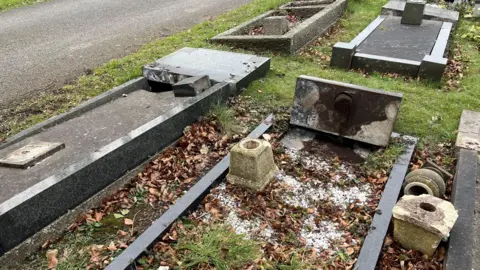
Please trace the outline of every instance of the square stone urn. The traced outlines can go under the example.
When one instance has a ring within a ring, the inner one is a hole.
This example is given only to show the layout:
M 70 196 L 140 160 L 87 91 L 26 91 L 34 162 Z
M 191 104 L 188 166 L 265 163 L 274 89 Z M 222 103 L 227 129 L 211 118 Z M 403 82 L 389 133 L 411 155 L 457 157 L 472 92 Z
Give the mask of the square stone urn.
M 458 214 L 453 205 L 449 202 L 430 195 L 422 195 L 418 196 L 408 195 L 404 195 L 395 206 L 393 210 L 394 226 L 394 240 L 405 248 L 420 251 L 426 255 L 432 257 L 442 239 L 448 236 L 458 216 Z
M 263 190 L 265 187 L 278 171 L 278 167 L 275 165 L 272 148 L 269 142 L 262 140 L 246 138 L 233 147 L 230 154 L 230 170 L 226 180 L 230 183 L 259 191 Z

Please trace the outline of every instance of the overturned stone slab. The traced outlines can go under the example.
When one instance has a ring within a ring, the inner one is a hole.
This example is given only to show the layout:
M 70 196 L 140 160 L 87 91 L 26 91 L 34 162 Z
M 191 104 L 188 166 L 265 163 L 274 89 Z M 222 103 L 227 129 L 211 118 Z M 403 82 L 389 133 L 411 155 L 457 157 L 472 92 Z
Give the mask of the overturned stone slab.
M 449 22 L 453 24 L 453 27 L 455 27 L 459 19 L 459 12 L 443 8 L 436 5 L 426 4 L 425 9 L 423 15 L 423 20 L 431 20 L 445 22 Z M 381 14 L 382 15 L 402 16 L 406 5 L 406 1 L 391 0 L 386 4 L 382 7 Z
M 233 94 L 238 90 L 247 86 L 249 82 L 262 77 L 266 74 L 270 67 L 270 59 L 254 55 L 237 53 L 215 50 L 190 48 L 185 47 L 150 64 L 143 66 L 143 75 L 150 81 L 164 84 L 172 86 L 189 77 L 204 76 L 208 75 L 213 84 L 221 82 L 229 83 Z
M 64 143 L 37 142 L 35 143 L 31 143 L 20 148 L 10 153 L 9 155 L 2 159 L 0 159 L 0 167 L 4 167 L 19 168 L 25 169 L 29 167 L 60 150 L 66 147 Z
M 291 124 L 312 129 L 323 132 L 336 135 L 379 146 L 387 146 L 399 111 L 403 95 L 399 93 L 394 93 L 333 81 L 306 76 L 300 76 L 297 80 L 295 92 L 295 99 L 291 114 Z
M 434 81 L 440 81 L 443 75 L 447 62 L 445 57 L 447 45 L 452 28 L 452 23 L 427 20 L 423 20 L 421 25 L 410 25 L 401 23 L 402 18 L 393 16 L 379 16 L 356 37 L 349 43 L 340 42 L 334 45 L 332 52 L 331 65 L 346 69 L 362 69 L 370 72 L 375 71 L 387 73 L 391 73 L 402 74 L 415 77 L 417 76 Z
M 336 23 L 343 14 L 347 5 L 347 0 L 322 1 L 302 1 L 289 3 L 276 10 L 267 12 L 251 20 L 212 38 L 212 42 L 232 45 L 244 48 L 256 48 L 288 53 L 292 54 L 297 52 L 302 48 L 320 36 Z M 267 20 L 272 17 L 281 15 L 288 15 L 296 20 L 290 20 L 288 33 L 280 34 L 271 34 L 264 32 L 264 27 Z
M 412 196 L 414 195 L 404 195 L 395 206 L 393 210 L 394 232 L 394 237 L 395 241 L 405 248 L 410 249 L 418 250 L 430 257 L 434 254 L 441 240 L 447 236 L 458 218 L 458 214 L 454 207 L 450 202 L 428 195 Z
M 180 97 L 195 96 L 206 90 L 211 87 L 211 83 L 209 78 L 210 77 L 206 75 L 204 76 L 199 76 L 191 77 L 184 79 L 173 85 L 173 89 L 175 97 Z
M 480 153 L 480 112 L 478 112 L 467 110 L 463 110 L 459 125 L 456 143 L 456 150 L 462 149 L 467 149 L 476 151 Z

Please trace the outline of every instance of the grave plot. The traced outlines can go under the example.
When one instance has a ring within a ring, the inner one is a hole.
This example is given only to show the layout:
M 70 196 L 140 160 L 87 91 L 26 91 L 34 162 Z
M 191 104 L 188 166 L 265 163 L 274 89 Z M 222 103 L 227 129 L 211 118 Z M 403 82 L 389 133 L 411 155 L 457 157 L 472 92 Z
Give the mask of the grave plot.
M 425 2 L 419 1 L 407 1 L 402 17 L 392 16 L 379 16 L 356 37 L 349 43 L 338 42 L 333 48 L 330 65 L 347 69 L 358 69 L 390 73 L 402 74 L 415 77 L 417 76 L 435 81 L 440 81 L 447 63 L 446 52 L 447 45 L 453 25 L 451 22 L 445 22 L 423 19 L 425 6 Z
M 221 43 L 247 48 L 257 48 L 289 53 L 295 53 L 329 29 L 343 14 L 346 8 L 347 0 L 336 0 L 334 1 L 298 1 L 287 4 L 276 10 L 268 12 L 221 34 L 211 39 L 212 42 Z
M 251 55 L 200 49 L 185 48 L 164 58 L 182 69 L 175 75 L 178 80 L 165 82 L 159 86 L 157 81 L 144 78 L 135 79 L 81 105 L 70 112 L 48 120 L 8 140 L 0 149 L 0 225 L 0 255 L 10 250 L 61 216 L 98 192 L 179 138 L 183 134 L 185 128 L 207 112 L 211 106 L 223 101 L 235 93 L 235 89 L 247 86 L 249 82 L 264 75 L 269 68 L 269 59 Z M 165 67 L 157 64 L 164 74 L 170 75 Z M 208 63 L 221 68 L 217 70 L 208 69 Z M 196 62 L 190 61 L 193 56 Z
M 289 131 L 262 135 L 263 140 L 245 139 L 231 149 L 231 153 L 216 166 L 169 210 L 169 215 L 165 214 L 110 264 L 107 269 L 125 269 L 135 260 L 134 264 L 152 268 L 181 266 L 196 269 L 229 269 L 233 267 L 262 268 L 291 267 L 295 264 L 298 269 L 318 269 L 332 264 L 342 268 L 353 267 L 356 261 L 361 270 L 365 263 L 375 263 L 379 255 L 395 204 L 416 142 L 415 138 L 394 136 L 390 146 L 398 150 L 391 160 L 398 157 L 391 174 L 369 175 L 361 166 L 369 152 L 377 148 L 369 144 L 343 139 L 310 129 L 292 127 Z M 328 82 L 309 77 L 301 77 L 297 82 L 297 90 L 310 82 L 313 89 L 318 89 L 317 82 L 323 82 L 328 89 Z M 348 93 L 355 97 L 354 93 L 364 91 L 352 85 L 343 85 Z M 321 94 L 319 104 L 327 103 L 330 97 Z M 335 88 L 338 83 L 331 82 L 330 87 Z M 332 107 L 330 114 L 339 113 Z M 224 181 L 230 163 L 230 172 Z M 253 183 L 253 179 L 259 180 L 258 185 Z M 273 177 L 271 171 L 278 171 Z M 392 134 L 388 129 L 383 132 Z

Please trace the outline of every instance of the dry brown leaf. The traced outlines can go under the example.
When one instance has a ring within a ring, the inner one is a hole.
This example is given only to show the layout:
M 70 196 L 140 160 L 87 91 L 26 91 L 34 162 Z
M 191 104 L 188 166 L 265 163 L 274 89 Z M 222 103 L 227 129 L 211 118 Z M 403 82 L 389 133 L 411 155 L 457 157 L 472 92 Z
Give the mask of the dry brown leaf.
M 48 260 L 48 269 L 55 269 L 58 263 L 57 254 L 58 256 L 58 250 L 56 249 L 52 249 L 54 250 L 49 250 L 46 252 L 46 256 Z
M 133 223 L 134 223 L 132 219 L 125 218 L 124 220 L 124 224 L 128 226 L 133 225 Z
M 107 248 L 108 250 L 112 251 L 112 252 L 117 250 L 117 248 L 114 242 L 112 241 Z
M 353 247 L 349 247 L 348 249 L 347 247 L 346 254 L 348 255 L 352 255 L 354 252 L 354 248 Z
M 102 219 L 104 215 L 104 213 L 100 212 L 95 212 L 95 220 L 96 222 L 100 222 Z

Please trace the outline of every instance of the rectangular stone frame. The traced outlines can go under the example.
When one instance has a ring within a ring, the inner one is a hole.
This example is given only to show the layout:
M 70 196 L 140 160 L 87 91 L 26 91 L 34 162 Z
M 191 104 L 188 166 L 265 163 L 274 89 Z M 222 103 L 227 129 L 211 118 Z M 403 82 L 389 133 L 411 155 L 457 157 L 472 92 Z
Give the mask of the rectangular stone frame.
M 443 22 L 441 29 L 439 33 L 435 44 L 430 55 L 426 55 L 422 61 L 415 61 L 404 59 L 395 58 L 363 53 L 357 53 L 356 49 L 388 16 L 380 15 L 373 21 L 358 35 L 349 43 L 339 42 L 332 48 L 331 66 L 347 69 L 362 69 L 370 72 L 374 71 L 378 71 L 390 73 L 398 73 L 415 77 L 417 76 L 434 81 L 440 81 L 447 63 L 447 59 L 444 56 L 448 42 L 449 37 L 453 27 L 452 22 Z
M 287 53 L 294 54 L 321 35 L 334 25 L 343 14 L 347 5 L 347 0 L 337 0 L 317 13 L 283 35 L 274 35 L 270 36 L 264 35 L 258 36 L 240 35 L 234 34 L 251 28 L 258 22 L 271 15 L 274 11 L 270 11 L 212 38 L 210 41 L 214 43 L 219 43 L 242 47 L 252 48 L 258 48 Z M 312 9 L 318 9 L 323 6 L 310 6 L 298 8 L 299 10 Z

